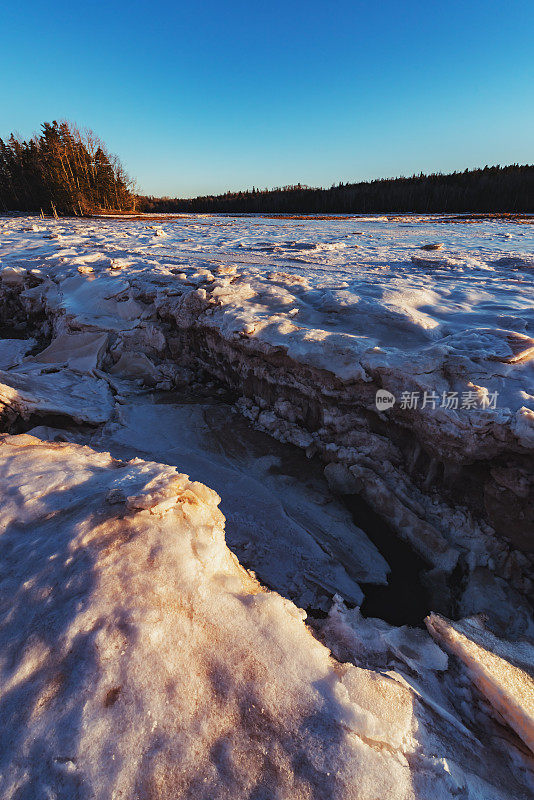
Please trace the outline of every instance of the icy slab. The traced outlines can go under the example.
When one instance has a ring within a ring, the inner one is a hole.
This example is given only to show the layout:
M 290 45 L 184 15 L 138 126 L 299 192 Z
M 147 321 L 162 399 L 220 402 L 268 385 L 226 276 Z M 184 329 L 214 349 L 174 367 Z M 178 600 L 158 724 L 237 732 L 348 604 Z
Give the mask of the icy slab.
M 121 376 L 127 379 L 142 381 L 145 385 L 154 386 L 162 379 L 161 373 L 144 353 L 122 352 L 117 362 L 111 367 L 110 372 L 113 375 Z
M 446 654 L 436 645 L 424 630 L 406 626 L 398 627 L 391 626 L 383 620 L 363 617 L 358 607 L 351 609 L 347 609 L 339 596 L 335 596 L 326 624 L 322 627 L 322 635 L 325 641 L 337 655 L 358 663 L 369 662 L 388 664 L 393 659 L 408 666 L 414 672 L 424 673 L 429 670 L 441 672 L 447 670 L 448 662 Z
M 416 796 L 446 797 L 449 791 L 455 796 L 484 800 L 496 796 L 530 797 L 534 788 L 530 774 L 532 759 L 512 731 L 502 726 L 502 717 L 497 719 L 464 673 L 458 671 L 456 659 L 446 656 L 441 639 L 437 645 L 425 629 L 391 626 L 379 619 L 364 618 L 358 608 L 348 609 L 337 596 L 321 630 L 321 638 L 339 660 L 377 669 L 412 692 L 418 725 L 414 735 L 419 745 L 417 755 L 411 758 L 413 786 Z M 499 654 L 509 643 L 497 642 Z
M 170 467 L 142 461 L 122 462 L 78 445 L 43 442 L 29 435 L 0 439 L 0 488 L 5 498 L 0 511 L 2 562 L 0 577 L 0 721 L 9 734 L 0 750 L 1 796 L 112 797 L 268 797 L 413 798 L 409 760 L 413 720 L 411 692 L 385 676 L 333 662 L 328 651 L 305 628 L 302 611 L 280 596 L 263 590 L 226 549 L 218 495 Z
M 74 276 L 67 275 L 62 281 L 54 306 L 63 311 L 70 320 L 80 329 L 111 331 L 127 330 L 136 327 L 144 308 L 136 302 L 131 295 L 129 281 L 108 274 L 104 269 L 101 274 L 82 274 Z
M 209 484 L 222 497 L 221 506 L 227 520 L 227 539 L 232 549 L 245 564 L 251 565 L 264 583 L 286 594 L 303 606 L 321 608 L 336 591 L 350 602 L 360 604 L 364 598 L 358 582 L 385 584 L 389 568 L 387 563 L 362 530 L 355 526 L 348 512 L 329 492 L 320 467 L 290 446 L 280 444 L 264 434 L 256 431 L 226 404 L 208 404 L 171 402 L 161 393 L 152 397 L 132 397 L 122 399 L 119 411 L 120 424 L 112 423 L 88 442 L 106 450 L 123 459 L 138 455 L 176 465 Z
M 41 416 L 54 415 L 69 417 L 76 422 L 98 425 L 110 420 L 114 407 L 113 399 L 108 385 L 106 381 L 87 376 L 81 376 L 69 370 L 29 363 L 10 371 L 0 371 L 0 414 L 5 424 L 9 425 L 19 418 L 27 420 L 34 415 Z
M 420 694 L 399 674 L 337 662 L 304 625 L 304 612 L 276 593 L 265 591 L 226 547 L 218 494 L 170 466 L 136 458 L 126 462 L 77 444 L 45 442 L 27 434 L 0 437 L 0 491 L 5 499 L 0 509 L 0 723 L 7 732 L 0 748 L 0 792 L 3 797 L 91 797 L 102 800 L 120 796 L 172 800 L 176 798 L 307 797 L 344 800 L 451 800 L 460 796 L 476 800 L 528 800 L 531 784 L 530 765 L 507 744 L 490 751 L 492 774 L 488 775 L 477 739 L 456 721 L 444 730 L 420 703 Z M 389 642 L 405 654 L 409 641 L 425 668 L 442 670 L 447 661 L 419 638 L 405 634 Z
M 426 620 L 427 628 L 438 643 L 464 663 L 472 680 L 495 709 L 534 753 L 534 643 L 527 640 L 510 641 L 501 639 L 485 628 L 480 619 L 475 617 L 462 620 L 458 622 L 452 622 L 436 614 L 431 614 Z
M 36 339 L 0 339 L 0 369 L 5 370 L 17 365 L 21 363 L 24 357 L 36 344 Z
M 49 346 L 36 355 L 34 361 L 42 363 L 57 364 L 82 373 L 91 373 L 100 366 L 102 357 L 106 350 L 109 335 L 96 332 L 83 332 L 81 333 L 64 333 L 56 337 Z

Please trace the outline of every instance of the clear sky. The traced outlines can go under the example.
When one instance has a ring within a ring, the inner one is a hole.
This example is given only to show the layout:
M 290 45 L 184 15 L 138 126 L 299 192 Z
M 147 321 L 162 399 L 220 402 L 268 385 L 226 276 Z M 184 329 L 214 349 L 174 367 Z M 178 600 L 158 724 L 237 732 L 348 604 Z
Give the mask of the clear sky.
M 142 192 L 160 195 L 189 196 L 241 188 L 302 183 L 328 186 L 335 182 L 497 164 L 534 162 L 534 0 L 373 0 L 347 2 L 343 0 L 292 0 L 267 2 L 232 0 L 173 1 L 117 0 L 77 3 L 70 0 L 24 0 L 2 4 L 0 23 L 0 137 L 14 130 L 29 138 L 44 120 L 67 118 L 94 129 L 121 158 Z

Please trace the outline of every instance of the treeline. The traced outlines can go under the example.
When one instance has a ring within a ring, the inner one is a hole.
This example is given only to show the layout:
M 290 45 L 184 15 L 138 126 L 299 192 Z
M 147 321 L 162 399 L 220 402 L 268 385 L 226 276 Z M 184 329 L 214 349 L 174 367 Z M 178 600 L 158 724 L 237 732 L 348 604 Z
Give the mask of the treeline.
M 73 215 L 115 210 L 120 211 L 134 209 L 136 197 L 131 190 L 131 183 L 118 158 L 110 154 L 102 141 L 90 130 L 81 131 L 73 123 L 53 121 L 42 125 L 41 134 L 27 141 L 12 134 L 7 141 L 0 140 L 0 211 L 42 211 L 46 214 L 55 213 Z
M 139 197 L 138 209 L 147 212 L 173 212 L 300 213 L 321 213 L 450 212 L 534 212 L 534 165 L 497 166 L 444 174 L 439 173 L 353 183 L 341 183 L 328 189 L 315 188 L 299 185 L 279 188 L 226 193 L 222 195 L 199 197 L 192 199 Z

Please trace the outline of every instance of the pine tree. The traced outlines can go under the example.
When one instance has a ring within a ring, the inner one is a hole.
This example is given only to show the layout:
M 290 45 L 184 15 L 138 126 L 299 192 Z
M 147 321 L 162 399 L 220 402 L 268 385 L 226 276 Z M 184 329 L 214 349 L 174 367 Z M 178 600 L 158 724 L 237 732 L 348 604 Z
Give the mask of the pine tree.
M 0 139 L 0 208 L 4 210 L 32 211 L 57 209 L 60 214 L 74 214 L 106 210 L 127 210 L 135 206 L 135 201 L 130 182 L 119 159 L 109 154 L 104 144 L 89 129 L 81 133 L 77 125 L 64 121 L 44 122 L 40 135 L 24 142 L 12 134 L 6 143 Z

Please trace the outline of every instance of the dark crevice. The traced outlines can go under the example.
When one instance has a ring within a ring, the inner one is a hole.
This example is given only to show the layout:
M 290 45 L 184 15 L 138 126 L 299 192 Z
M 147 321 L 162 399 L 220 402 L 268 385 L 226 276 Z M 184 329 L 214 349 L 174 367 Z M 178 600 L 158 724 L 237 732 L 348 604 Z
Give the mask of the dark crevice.
M 14 339 L 23 340 L 29 338 L 26 326 L 17 326 L 5 324 L 0 324 L 0 339 Z
M 344 501 L 353 517 L 355 524 L 363 530 L 389 564 L 391 569 L 387 585 L 360 584 L 365 597 L 361 607 L 362 614 L 366 617 L 377 617 L 393 625 L 422 626 L 424 618 L 433 610 L 430 593 L 423 583 L 422 576 L 430 567 L 421 556 L 414 552 L 411 546 L 401 539 L 370 505 L 362 497 L 355 495 L 344 496 Z
M 98 425 L 94 426 L 87 423 L 78 423 L 69 416 L 60 414 L 45 414 L 33 413 L 29 417 L 25 418 L 18 416 L 13 420 L 9 421 L 6 420 L 0 421 L 0 431 L 11 435 L 15 435 L 29 432 L 36 427 L 44 426 L 64 431 L 67 436 L 70 433 L 75 434 L 94 433 L 95 428 L 101 427 Z M 57 436 L 56 441 L 60 440 Z
M 360 584 L 365 597 L 361 607 L 364 617 L 378 617 L 393 625 L 422 626 L 424 618 L 433 610 L 454 617 L 456 609 L 450 595 L 458 597 L 464 577 L 460 568 L 452 575 L 444 575 L 435 570 L 401 538 L 376 511 L 358 495 L 344 497 L 344 502 L 351 513 L 355 524 L 364 531 L 391 567 L 387 585 Z M 193 354 L 184 370 L 183 384 L 158 396 L 156 403 L 231 404 L 243 393 L 247 396 L 264 398 L 267 409 L 282 395 L 281 385 L 275 382 L 269 383 L 265 377 L 257 378 L 253 370 L 244 370 L 241 360 L 229 365 L 223 358 L 214 363 L 213 354 L 218 352 L 216 334 L 210 333 L 206 340 L 192 338 L 186 339 L 183 333 L 175 332 L 179 353 L 189 352 Z M 91 431 L 91 426 L 77 424 L 68 416 L 34 414 L 28 419 L 4 420 L 4 428 L 11 433 L 26 432 L 39 425 L 77 432 Z M 302 415 L 309 428 L 316 429 L 320 422 L 321 410 L 318 402 L 302 398 Z M 0 327 L 0 336 L 22 338 L 24 324 L 20 323 L 13 327 L 6 326 Z M 269 353 L 269 361 L 276 366 L 291 366 L 283 352 Z M 239 552 L 241 564 L 255 571 L 256 565 L 248 562 L 246 556 Z M 325 613 L 323 609 L 308 609 L 308 614 L 320 619 Z M 425 467 L 430 457 L 422 449 L 418 454 Z M 284 389 L 294 404 L 295 400 L 291 386 Z M 247 351 L 244 355 L 252 361 L 258 356 Z M 437 464 L 438 472 L 443 479 L 444 469 L 442 464 Z M 28 336 L 30 326 L 27 320 L 24 332 Z M 284 470 L 289 467 L 284 461 Z

